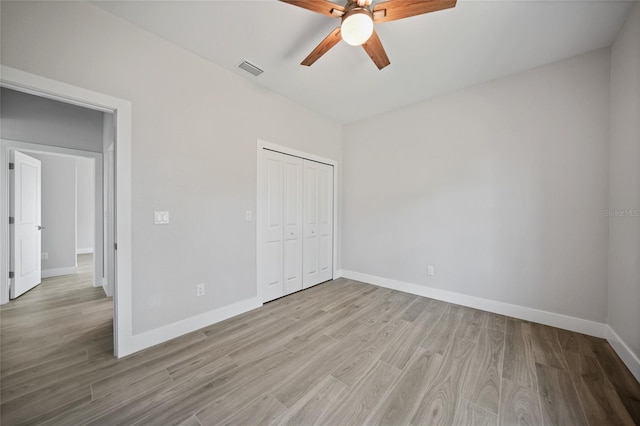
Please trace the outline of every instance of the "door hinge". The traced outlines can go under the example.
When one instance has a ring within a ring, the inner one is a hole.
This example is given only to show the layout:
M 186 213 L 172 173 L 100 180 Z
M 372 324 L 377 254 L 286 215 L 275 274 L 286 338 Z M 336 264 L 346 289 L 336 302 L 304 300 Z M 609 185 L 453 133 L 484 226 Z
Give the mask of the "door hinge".
M 117 250 L 117 243 L 114 243 L 114 250 Z
M 14 221 L 14 217 L 9 217 L 9 224 L 14 224 L 15 220 Z
M 14 277 L 14 272 L 10 271 L 9 274 L 9 279 L 13 279 Z
M 9 164 L 9 170 L 13 170 L 14 168 L 14 164 L 15 163 L 11 162 Z

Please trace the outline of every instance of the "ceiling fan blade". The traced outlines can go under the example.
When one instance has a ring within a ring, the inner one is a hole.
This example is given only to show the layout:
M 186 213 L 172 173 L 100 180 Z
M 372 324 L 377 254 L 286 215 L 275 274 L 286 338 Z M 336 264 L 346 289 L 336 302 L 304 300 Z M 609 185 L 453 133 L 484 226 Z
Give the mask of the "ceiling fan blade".
M 380 40 L 378 36 L 376 31 L 374 30 L 371 36 L 362 46 L 367 53 L 380 71 L 381 70 L 391 63 Z
M 341 29 L 342 28 L 338 27 L 329 34 L 302 62 L 301 65 L 309 66 L 314 63 L 341 40 Z
M 385 2 L 376 4 L 373 9 L 374 22 L 378 23 L 391 21 L 410 17 L 454 7 L 456 4 L 456 0 L 390 0 Z
M 327 0 L 280 0 L 280 1 L 300 7 L 315 12 L 331 17 L 338 17 L 342 16 L 345 12 L 345 8 L 342 6 L 334 3 Z

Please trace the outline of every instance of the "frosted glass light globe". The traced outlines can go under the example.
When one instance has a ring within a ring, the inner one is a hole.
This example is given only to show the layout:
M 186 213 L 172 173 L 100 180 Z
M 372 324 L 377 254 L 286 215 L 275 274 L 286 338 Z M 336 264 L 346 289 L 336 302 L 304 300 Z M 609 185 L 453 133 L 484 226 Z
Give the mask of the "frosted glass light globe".
M 373 32 L 373 22 L 371 18 L 367 13 L 361 12 L 353 13 L 348 16 L 342 21 L 341 32 L 342 39 L 347 43 L 354 46 L 358 46 L 363 44 L 369 39 Z

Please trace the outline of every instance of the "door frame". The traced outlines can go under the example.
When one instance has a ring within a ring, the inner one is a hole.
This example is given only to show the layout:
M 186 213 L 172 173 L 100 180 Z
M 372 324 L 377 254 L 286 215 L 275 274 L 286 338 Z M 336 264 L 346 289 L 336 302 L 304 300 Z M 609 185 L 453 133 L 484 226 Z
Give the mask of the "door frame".
M 19 91 L 108 113 L 113 113 L 115 124 L 116 153 L 115 157 L 116 165 L 116 240 L 117 244 L 116 257 L 117 268 L 113 299 L 114 310 L 113 315 L 114 355 L 119 358 L 134 352 L 134 340 L 132 324 L 132 261 L 131 212 L 131 148 L 132 106 L 130 101 L 125 100 L 26 72 L 2 65 L 0 69 L 0 86 Z M 9 231 L 8 216 L 8 199 L 2 194 L 0 201 L 0 243 L 0 304 L 8 302 Z M 4 150 L 0 150 L 0 175 L 3 181 L 8 181 L 8 162 Z M 5 191 L 4 183 L 0 191 Z
M 338 231 L 339 227 L 338 204 L 338 179 L 339 173 L 337 161 L 291 148 L 257 139 L 257 188 L 256 211 L 255 219 L 256 223 L 256 282 L 258 303 L 263 303 L 263 289 L 261 284 L 263 275 L 262 258 L 263 233 L 262 218 L 264 212 L 263 199 L 265 192 L 265 183 L 263 177 L 264 169 L 263 165 L 264 159 L 263 153 L 265 149 L 333 166 L 333 248 L 332 252 L 333 262 L 332 279 L 336 279 L 340 277 L 338 266 L 338 250 L 339 244 Z
M 93 249 L 94 259 L 94 270 L 93 287 L 102 287 L 102 278 L 104 275 L 104 243 L 103 245 L 104 232 L 103 207 L 103 154 L 95 152 L 44 145 L 26 142 L 2 139 L 0 142 L 2 153 L 8 159 L 11 151 L 17 151 L 27 154 L 31 153 L 38 154 L 53 155 L 73 158 L 80 157 L 94 159 L 94 190 L 96 195 L 94 198 L 94 245 Z M 102 258 L 102 262 L 97 260 Z

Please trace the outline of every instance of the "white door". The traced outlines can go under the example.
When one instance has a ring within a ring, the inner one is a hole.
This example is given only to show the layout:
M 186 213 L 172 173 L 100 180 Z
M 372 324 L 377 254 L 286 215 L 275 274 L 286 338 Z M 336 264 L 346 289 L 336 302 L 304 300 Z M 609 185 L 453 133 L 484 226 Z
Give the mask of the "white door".
M 303 286 L 302 271 L 303 249 L 302 245 L 303 227 L 303 160 L 300 158 L 281 154 L 284 162 L 284 295 L 302 290 Z
M 303 277 L 303 287 L 306 288 L 331 279 L 333 275 L 332 265 L 333 251 L 333 166 L 328 165 L 304 159 L 304 189 L 303 232 L 304 236 L 303 259 L 304 264 Z
M 11 162 L 15 165 L 11 177 L 12 182 L 10 186 L 11 192 L 10 214 L 14 222 L 11 228 L 11 269 L 14 273 L 10 286 L 10 298 L 14 299 L 41 283 L 41 260 L 40 256 L 41 242 L 41 161 L 16 151 L 12 151 Z

